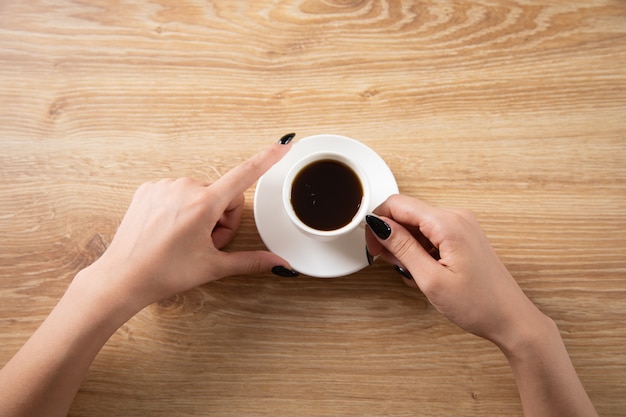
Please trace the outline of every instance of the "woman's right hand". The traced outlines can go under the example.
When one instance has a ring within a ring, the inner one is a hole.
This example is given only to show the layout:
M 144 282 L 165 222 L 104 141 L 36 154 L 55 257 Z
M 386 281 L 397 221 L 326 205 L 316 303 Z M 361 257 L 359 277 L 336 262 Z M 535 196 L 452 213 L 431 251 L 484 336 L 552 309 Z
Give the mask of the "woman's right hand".
M 526 296 L 494 251 L 474 215 L 467 211 L 435 208 L 419 200 L 401 195 L 393 195 L 374 211 L 375 215 L 367 218 L 370 229 L 367 233 L 368 250 L 372 256 L 378 255 L 404 272 L 408 283 L 415 285 L 423 292 L 435 308 L 462 329 L 492 341 L 502 347 L 514 345 L 519 337 L 537 325 L 542 326 L 552 321 L 542 314 Z
M 420 288 L 437 310 L 463 329 L 492 341 L 503 351 L 510 365 L 518 387 L 524 415 L 536 417 L 561 415 L 583 417 L 597 417 L 597 413 L 576 373 L 554 321 L 542 313 L 525 295 L 492 248 L 474 216 L 469 211 L 438 209 L 418 200 L 395 194 L 375 210 L 376 216 L 367 216 L 369 228 L 366 237 L 370 255 L 381 255 Z

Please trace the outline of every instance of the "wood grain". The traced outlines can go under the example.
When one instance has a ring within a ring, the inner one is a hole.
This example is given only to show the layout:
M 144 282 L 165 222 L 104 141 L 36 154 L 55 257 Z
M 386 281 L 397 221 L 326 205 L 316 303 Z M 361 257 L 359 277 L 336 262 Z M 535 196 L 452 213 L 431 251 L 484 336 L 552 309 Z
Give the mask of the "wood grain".
M 623 324 L 626 305 L 626 4 L 620 0 L 555 2 L 474 0 L 450 2 L 378 0 L 142 1 L 0 1 L 0 364 L 9 359 L 50 311 L 76 272 L 96 259 L 108 245 L 137 185 L 161 177 L 193 176 L 210 182 L 289 130 L 301 137 L 324 132 L 352 136 L 376 150 L 391 166 L 402 192 L 441 206 L 465 207 L 475 211 L 494 246 L 529 297 L 557 321 L 573 361 L 601 416 L 623 416 L 626 409 L 626 331 Z M 460 331 L 440 316 L 420 293 L 405 287 L 389 266 L 380 263 L 351 276 L 334 280 L 231 277 L 148 307 L 118 331 L 96 359 L 71 411 L 71 416 L 320 415 L 433 415 L 520 416 L 521 411 L 515 384 L 503 356 L 489 343 Z M 251 189 L 241 231 L 230 251 L 263 248 L 253 222 Z

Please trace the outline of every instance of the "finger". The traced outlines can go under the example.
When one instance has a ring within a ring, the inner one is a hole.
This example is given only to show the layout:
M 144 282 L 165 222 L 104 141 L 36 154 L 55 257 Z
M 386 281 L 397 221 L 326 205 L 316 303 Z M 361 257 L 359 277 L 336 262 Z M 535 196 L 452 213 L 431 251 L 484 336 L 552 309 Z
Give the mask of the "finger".
M 394 255 L 385 248 L 383 248 L 380 254 L 380 258 L 384 261 L 392 265 L 402 265 L 402 262 L 397 259 Z
M 264 173 L 284 156 L 291 149 L 291 144 L 284 145 L 279 143 L 276 143 L 260 152 L 241 164 L 232 169 L 220 178 L 208 188 L 212 193 L 213 198 L 217 197 L 222 201 L 230 201 L 240 194 L 242 194 L 256 182 Z
M 429 282 L 440 271 L 443 266 L 429 254 L 408 230 L 400 224 L 389 218 L 381 216 L 378 219 L 383 221 L 388 227 L 388 233 L 383 234 L 379 233 L 374 229 L 374 235 L 379 242 L 385 249 L 383 253 L 385 259 L 405 268 L 411 274 L 417 285 L 421 288 Z
M 379 256 L 384 249 L 383 247 L 374 236 L 372 231 L 368 228 L 365 229 L 365 234 L 366 248 L 368 253 L 373 257 Z
M 442 259 L 438 248 L 423 234 L 419 227 L 410 225 L 403 225 L 409 232 L 417 241 L 433 258 L 437 260 Z
M 231 252 L 233 253 L 221 252 L 219 264 L 219 276 L 222 277 L 234 275 L 248 275 L 269 272 L 276 266 L 282 266 L 290 270 L 289 263 L 279 256 L 267 251 L 246 251 L 242 252 Z
M 241 194 L 230 202 L 218 221 L 212 232 L 212 238 L 214 246 L 218 249 L 221 249 L 230 243 L 234 238 L 239 227 L 243 211 L 245 199 L 243 194 Z
M 394 263 L 394 268 L 402 278 L 402 282 L 403 281 L 405 285 L 410 286 L 408 287 L 419 289 L 419 287 L 416 282 L 413 276 L 408 270 L 408 268 L 407 268 L 400 263 Z
M 419 288 L 416 283 L 413 277 L 408 268 L 403 265 L 394 255 L 383 247 L 377 242 L 377 243 L 381 248 L 378 256 L 386 262 L 392 265 L 398 274 L 403 278 L 403 282 L 407 285 L 413 288 Z M 376 241 L 376 238 L 372 235 L 372 239 Z
M 374 211 L 375 214 L 391 218 L 407 227 L 416 227 L 424 236 L 428 242 L 432 242 L 435 248 L 439 247 L 443 239 L 441 235 L 437 233 L 437 229 L 436 225 L 441 223 L 441 217 L 445 214 L 445 210 L 434 207 L 420 200 L 402 195 L 398 194 L 390 197 L 378 207 Z

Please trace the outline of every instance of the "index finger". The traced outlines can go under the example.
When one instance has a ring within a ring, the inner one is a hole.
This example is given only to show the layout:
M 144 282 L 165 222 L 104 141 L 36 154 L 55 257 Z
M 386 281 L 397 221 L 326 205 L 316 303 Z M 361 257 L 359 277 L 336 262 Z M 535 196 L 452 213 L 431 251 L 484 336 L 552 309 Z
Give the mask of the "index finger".
M 444 212 L 443 210 L 432 206 L 420 200 L 403 195 L 397 194 L 390 197 L 374 210 L 375 214 L 384 216 L 390 218 L 403 225 L 417 227 L 422 234 L 434 245 L 438 247 L 441 242 L 441 236 L 436 235 L 437 226 L 441 221 L 441 217 Z
M 229 202 L 244 192 L 249 188 L 270 168 L 281 159 L 291 148 L 291 144 L 284 144 L 276 143 L 271 146 L 263 150 L 241 164 L 232 169 L 212 184 L 209 188 L 215 192 L 220 200 Z

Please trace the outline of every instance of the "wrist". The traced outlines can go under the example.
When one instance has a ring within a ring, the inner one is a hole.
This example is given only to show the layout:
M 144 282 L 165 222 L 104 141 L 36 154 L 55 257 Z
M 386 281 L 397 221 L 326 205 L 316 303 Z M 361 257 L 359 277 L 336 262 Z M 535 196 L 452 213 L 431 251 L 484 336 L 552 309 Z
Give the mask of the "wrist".
M 110 328 L 113 332 L 140 311 L 141 307 L 135 306 L 122 290 L 113 285 L 114 281 L 110 275 L 94 264 L 82 270 L 77 274 L 66 292 L 65 297 L 72 297 L 75 301 L 81 305 L 81 309 L 87 314 L 89 314 L 92 320 L 97 320 L 101 325 Z
M 524 415 L 529 416 L 551 416 L 556 415 L 579 416 L 598 416 L 577 375 L 555 322 L 547 316 L 537 310 L 538 314 L 533 319 L 525 320 L 525 324 L 517 333 L 517 337 L 511 339 L 499 346 L 507 359 L 518 387 Z
M 507 338 L 496 343 L 511 365 L 529 360 L 539 360 L 543 351 L 548 347 L 553 345 L 555 341 L 560 341 L 560 333 L 554 321 L 549 317 L 538 310 L 530 317 L 525 319 L 519 323 Z

